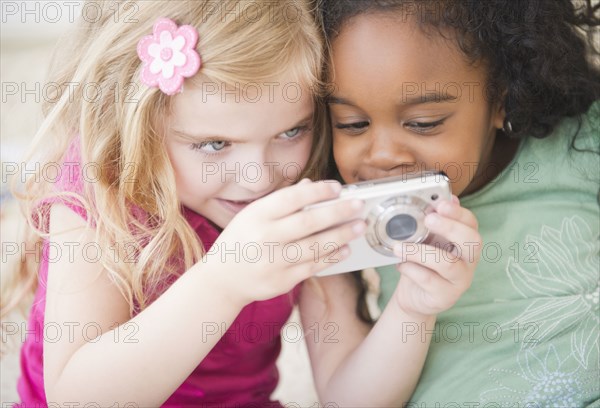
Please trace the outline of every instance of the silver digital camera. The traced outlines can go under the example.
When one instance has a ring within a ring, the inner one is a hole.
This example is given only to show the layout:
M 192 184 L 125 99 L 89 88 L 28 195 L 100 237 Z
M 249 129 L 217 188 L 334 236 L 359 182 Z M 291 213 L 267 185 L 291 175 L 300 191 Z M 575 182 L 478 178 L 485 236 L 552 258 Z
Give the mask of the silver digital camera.
M 428 231 L 423 222 L 426 215 L 435 211 L 438 202 L 451 199 L 451 191 L 448 177 L 440 172 L 424 172 L 414 175 L 386 178 L 345 185 L 339 198 L 319 203 L 306 207 L 305 210 L 332 204 L 341 200 L 360 199 L 365 201 L 365 206 L 361 217 L 367 222 L 366 234 L 348 243 L 352 254 L 347 258 L 340 261 L 338 251 L 334 251 L 325 261 L 331 263 L 331 266 L 318 273 L 317 276 L 322 276 L 399 263 L 400 259 L 393 254 L 393 245 L 403 242 L 436 244 L 444 245 L 443 240 Z

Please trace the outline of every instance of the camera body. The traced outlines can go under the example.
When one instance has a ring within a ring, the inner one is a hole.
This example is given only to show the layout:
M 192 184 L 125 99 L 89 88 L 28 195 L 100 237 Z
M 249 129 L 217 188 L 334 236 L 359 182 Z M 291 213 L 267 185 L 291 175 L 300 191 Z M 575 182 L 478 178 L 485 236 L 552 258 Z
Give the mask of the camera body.
M 393 245 L 403 242 L 424 243 L 432 245 L 439 245 L 443 248 L 444 240 L 430 233 L 424 224 L 424 219 L 427 214 L 434 212 L 438 202 L 451 199 L 451 191 L 448 177 L 442 172 L 423 172 L 418 174 L 380 179 L 345 185 L 339 198 L 308 206 L 305 210 L 331 204 L 341 200 L 360 199 L 366 202 L 361 218 L 365 219 L 367 226 L 365 234 L 349 243 L 351 253 L 349 257 L 342 260 L 338 259 L 339 251 L 335 251 L 325 260 L 332 265 L 318 273 L 317 276 L 322 276 L 399 263 L 400 259 L 393 254 Z

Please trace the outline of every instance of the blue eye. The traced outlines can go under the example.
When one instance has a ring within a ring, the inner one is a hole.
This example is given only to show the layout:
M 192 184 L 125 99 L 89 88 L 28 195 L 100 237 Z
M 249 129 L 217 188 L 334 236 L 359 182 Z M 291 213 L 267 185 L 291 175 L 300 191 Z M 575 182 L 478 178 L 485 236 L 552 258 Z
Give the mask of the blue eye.
M 209 146 L 215 151 L 219 151 L 223 149 L 226 145 L 226 142 L 224 141 L 217 141 L 215 142 L 209 142 L 205 145 L 208 146 Z
M 283 141 L 291 141 L 289 142 L 300 140 L 309 133 L 309 129 L 308 125 L 301 125 L 303 126 L 298 126 L 281 133 L 276 138 Z
M 301 129 L 300 127 L 296 127 L 296 128 L 291 129 L 283 133 L 286 137 L 291 138 L 295 137 L 300 133 Z
M 192 149 L 199 150 L 205 153 L 215 153 L 220 151 L 224 149 L 229 143 L 225 141 L 207 141 L 209 142 L 196 143 L 192 145 Z

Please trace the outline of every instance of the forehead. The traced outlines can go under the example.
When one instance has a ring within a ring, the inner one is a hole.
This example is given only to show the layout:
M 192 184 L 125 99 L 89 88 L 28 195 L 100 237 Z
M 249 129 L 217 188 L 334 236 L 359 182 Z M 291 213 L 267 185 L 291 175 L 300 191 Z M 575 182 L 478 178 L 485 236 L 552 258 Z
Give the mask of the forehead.
M 173 97 L 169 119 L 169 126 L 192 135 L 222 136 L 239 139 L 248 139 L 256 135 L 269 136 L 288 129 L 312 114 L 313 108 L 313 96 L 308 86 L 293 80 L 277 80 L 244 84 L 228 85 L 211 81 L 204 81 L 190 85 L 186 84 L 184 92 Z
M 434 28 L 427 34 L 414 21 L 392 13 L 375 13 L 356 16 L 344 24 L 339 34 L 333 41 L 333 71 L 332 80 L 337 83 L 351 83 L 375 95 L 375 90 L 397 88 L 396 91 L 417 86 L 426 90 L 435 90 L 437 86 L 443 86 L 456 81 L 463 87 L 465 82 L 479 82 L 482 86 L 486 73 L 482 64 L 471 65 L 464 54 L 460 51 L 451 35 L 441 36 Z

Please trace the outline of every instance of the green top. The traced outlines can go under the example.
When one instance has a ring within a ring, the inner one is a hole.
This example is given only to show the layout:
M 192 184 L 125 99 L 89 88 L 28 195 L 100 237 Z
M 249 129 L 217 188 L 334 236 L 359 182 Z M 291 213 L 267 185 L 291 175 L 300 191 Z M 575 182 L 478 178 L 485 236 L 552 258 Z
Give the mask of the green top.
M 484 243 L 482 256 L 471 287 L 452 309 L 439 315 L 434 333 L 418 333 L 432 338 L 431 346 L 420 381 L 409 407 L 579 407 L 600 400 L 600 354 L 599 350 L 600 296 L 600 212 L 599 208 L 600 154 L 570 149 L 571 140 L 578 128 L 578 120 L 569 117 L 546 139 L 526 138 L 520 145 L 514 159 L 504 172 L 478 192 L 461 199 L 461 204 L 475 213 Z M 596 101 L 584 119 L 575 143 L 578 149 L 600 150 L 600 101 Z M 381 279 L 380 307 L 384 307 L 394 292 L 399 276 L 394 266 L 378 268 Z

